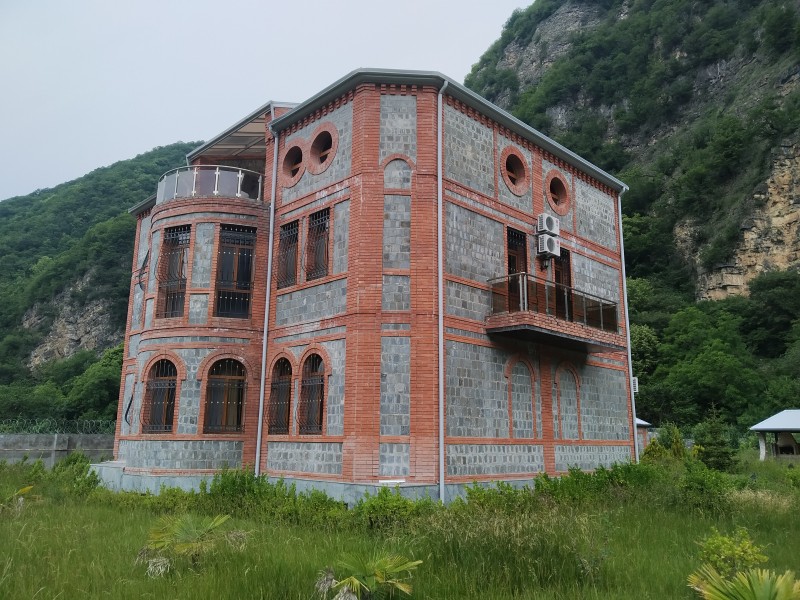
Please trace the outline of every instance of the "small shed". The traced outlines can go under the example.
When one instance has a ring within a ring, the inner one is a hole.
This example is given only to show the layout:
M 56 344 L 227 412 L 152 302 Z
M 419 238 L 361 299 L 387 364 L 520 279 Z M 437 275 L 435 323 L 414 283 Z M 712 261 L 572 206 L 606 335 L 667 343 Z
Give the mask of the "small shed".
M 758 434 L 760 456 L 760 460 L 764 461 L 768 454 L 775 457 L 800 456 L 800 444 L 798 444 L 798 435 L 800 435 L 800 409 L 786 409 L 749 428 Z
M 636 420 L 636 436 L 640 454 L 647 446 L 652 438 L 652 424 L 637 417 Z

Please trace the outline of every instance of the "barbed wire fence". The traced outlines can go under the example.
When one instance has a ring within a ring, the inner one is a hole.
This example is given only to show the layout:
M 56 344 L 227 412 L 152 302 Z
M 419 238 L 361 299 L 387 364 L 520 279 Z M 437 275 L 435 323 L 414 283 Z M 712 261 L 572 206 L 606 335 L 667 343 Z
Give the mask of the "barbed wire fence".
M 114 434 L 116 429 L 116 420 L 69 420 L 49 418 L 33 419 L 14 418 L 12 419 L 0 419 L 0 434 Z

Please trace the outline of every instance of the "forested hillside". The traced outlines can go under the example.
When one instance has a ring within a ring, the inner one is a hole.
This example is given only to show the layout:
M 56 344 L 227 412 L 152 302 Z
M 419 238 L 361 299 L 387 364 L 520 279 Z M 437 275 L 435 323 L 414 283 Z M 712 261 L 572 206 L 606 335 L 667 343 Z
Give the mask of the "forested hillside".
M 800 289 L 796 196 L 800 154 L 797 134 L 800 123 L 800 33 L 797 3 L 751 0 L 697 2 L 688 0 L 540 0 L 510 17 L 499 40 L 483 55 L 465 81 L 468 86 L 627 182 L 631 189 L 623 199 L 624 234 L 631 309 L 635 371 L 642 385 L 637 401 L 640 416 L 658 424 L 668 419 L 689 426 L 706 417 L 713 404 L 732 424 L 747 426 L 781 408 L 799 407 Z M 697 297 L 717 297 L 723 300 L 694 303 Z M 715 279 L 727 284 L 713 291 L 709 282 Z
M 127 308 L 135 224 L 127 209 L 154 193 L 157 180 L 167 170 L 185 164 L 185 154 L 198 143 L 177 143 L 95 171 L 72 182 L 0 202 L 0 393 L 0 419 L 17 416 L 96 417 L 113 417 L 119 383 L 121 349 L 111 350 L 101 361 L 98 355 L 110 345 L 121 341 Z M 46 355 L 49 359 L 32 366 L 30 353 L 45 339 L 57 318 L 65 312 L 71 315 L 87 314 L 95 321 L 87 326 L 106 329 L 97 345 L 91 349 L 69 348 L 61 357 L 57 351 Z

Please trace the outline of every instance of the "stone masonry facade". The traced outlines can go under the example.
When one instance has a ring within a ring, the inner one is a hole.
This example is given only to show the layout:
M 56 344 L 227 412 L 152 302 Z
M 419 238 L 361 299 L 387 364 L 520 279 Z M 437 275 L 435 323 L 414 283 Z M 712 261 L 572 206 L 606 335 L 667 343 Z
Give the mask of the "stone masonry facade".
M 361 489 L 391 484 L 413 493 L 478 481 L 530 479 L 541 473 L 556 475 L 574 467 L 590 470 L 633 459 L 633 406 L 627 350 L 619 205 L 623 184 L 440 74 L 365 70 L 354 73 L 299 105 L 270 104 L 189 154 L 189 165 L 163 176 L 156 196 L 131 209 L 137 223 L 114 464 L 129 477 L 197 478 L 224 468 L 244 468 L 336 493 L 348 486 Z M 574 306 L 554 305 L 532 316 L 514 312 L 539 300 L 535 286 L 515 287 L 508 275 L 521 273 L 544 286 L 568 286 L 575 298 L 586 293 L 612 306 L 618 316 L 603 330 L 573 319 Z M 557 217 L 562 253 L 557 257 L 538 253 L 538 215 Z

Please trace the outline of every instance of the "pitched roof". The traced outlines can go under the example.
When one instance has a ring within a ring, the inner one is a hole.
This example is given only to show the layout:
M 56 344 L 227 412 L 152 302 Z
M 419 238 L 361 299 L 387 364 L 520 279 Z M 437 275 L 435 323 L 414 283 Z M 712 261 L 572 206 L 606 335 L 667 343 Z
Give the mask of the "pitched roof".
M 767 432 L 786 431 L 800 431 L 800 409 L 788 409 L 780 412 L 755 425 L 750 428 L 751 431 L 763 431 Z

